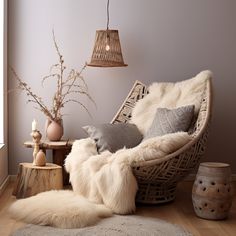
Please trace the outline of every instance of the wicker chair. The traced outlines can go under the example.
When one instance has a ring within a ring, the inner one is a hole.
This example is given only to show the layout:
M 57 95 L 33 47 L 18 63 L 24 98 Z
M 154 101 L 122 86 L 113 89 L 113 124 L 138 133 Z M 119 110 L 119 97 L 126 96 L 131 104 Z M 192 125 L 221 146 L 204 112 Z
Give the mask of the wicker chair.
M 189 132 L 193 137 L 192 141 L 188 143 L 180 149 L 173 153 L 168 155 L 159 161 L 158 159 L 136 163 L 132 166 L 133 172 L 137 180 L 139 188 L 136 197 L 136 202 L 154 204 L 168 202 L 174 200 L 176 189 L 178 182 L 188 175 L 191 171 L 197 167 L 201 158 L 204 154 L 207 140 L 210 120 L 212 97 L 211 99 L 212 89 L 211 80 L 208 80 L 201 104 L 200 110 L 197 116 L 194 120 L 189 131 Z M 126 99 L 111 123 L 128 122 L 130 119 L 132 110 L 136 102 L 144 97 L 148 92 L 147 87 L 137 80 Z

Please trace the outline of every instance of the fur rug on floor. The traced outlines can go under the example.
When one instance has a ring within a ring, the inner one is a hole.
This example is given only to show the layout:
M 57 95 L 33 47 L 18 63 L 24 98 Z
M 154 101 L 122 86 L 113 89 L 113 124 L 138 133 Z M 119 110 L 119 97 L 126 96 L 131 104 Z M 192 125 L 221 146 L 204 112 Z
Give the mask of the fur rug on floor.
M 43 225 L 48 225 L 60 228 L 79 228 L 94 224 L 102 218 L 112 216 L 112 211 L 103 205 L 89 202 L 88 200 L 80 195 L 76 195 L 73 191 L 66 190 L 62 190 L 58 191 L 54 190 L 55 191 L 49 191 L 38 194 L 32 197 L 16 201 L 9 209 L 11 214 L 14 218 L 19 219 L 25 222 L 34 224 Z

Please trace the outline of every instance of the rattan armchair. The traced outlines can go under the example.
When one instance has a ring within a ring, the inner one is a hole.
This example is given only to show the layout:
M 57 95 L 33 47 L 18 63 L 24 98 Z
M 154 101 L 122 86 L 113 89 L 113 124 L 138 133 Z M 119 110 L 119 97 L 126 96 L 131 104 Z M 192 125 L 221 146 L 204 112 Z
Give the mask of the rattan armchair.
M 184 178 L 193 170 L 198 166 L 200 160 L 204 154 L 207 140 L 210 120 L 212 99 L 211 97 L 212 91 L 211 80 L 208 80 L 206 86 L 203 96 L 199 113 L 194 120 L 189 131 L 193 138 L 192 140 L 180 149 L 173 153 L 168 155 L 163 159 L 159 159 L 135 163 L 132 167 L 133 172 L 137 180 L 139 188 L 136 197 L 137 202 L 153 204 L 168 202 L 174 200 L 178 182 Z M 127 122 L 130 120 L 133 107 L 138 100 L 143 98 L 148 92 L 147 86 L 137 80 L 118 112 L 113 119 L 111 123 Z

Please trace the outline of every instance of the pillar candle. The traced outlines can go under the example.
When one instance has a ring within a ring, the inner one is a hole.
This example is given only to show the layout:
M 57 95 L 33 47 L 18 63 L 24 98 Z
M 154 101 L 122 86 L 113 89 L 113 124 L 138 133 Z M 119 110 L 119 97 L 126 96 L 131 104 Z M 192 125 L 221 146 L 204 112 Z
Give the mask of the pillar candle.
M 37 121 L 34 119 L 32 122 L 32 131 L 37 130 Z

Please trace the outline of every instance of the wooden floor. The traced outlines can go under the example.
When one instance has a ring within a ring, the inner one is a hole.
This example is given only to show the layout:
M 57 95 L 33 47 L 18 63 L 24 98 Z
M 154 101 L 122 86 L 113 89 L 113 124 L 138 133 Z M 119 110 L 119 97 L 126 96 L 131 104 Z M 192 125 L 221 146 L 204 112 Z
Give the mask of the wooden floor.
M 234 197 L 233 204 L 228 219 L 223 221 L 212 221 L 201 219 L 195 216 L 192 206 L 191 198 L 191 194 L 192 182 L 184 182 L 179 185 L 176 200 L 173 202 L 168 204 L 155 206 L 138 206 L 136 214 L 138 215 L 145 216 L 162 219 L 172 223 L 177 224 L 183 227 L 189 231 L 194 235 L 199 236 L 236 236 L 236 194 Z M 10 204 L 15 201 L 15 197 L 11 195 L 13 188 L 13 184 L 11 183 L 0 198 L 0 236 L 5 236 L 9 235 L 13 232 L 18 228 L 22 227 L 24 224 L 11 219 L 7 211 Z M 236 182 L 234 187 L 236 193 Z

